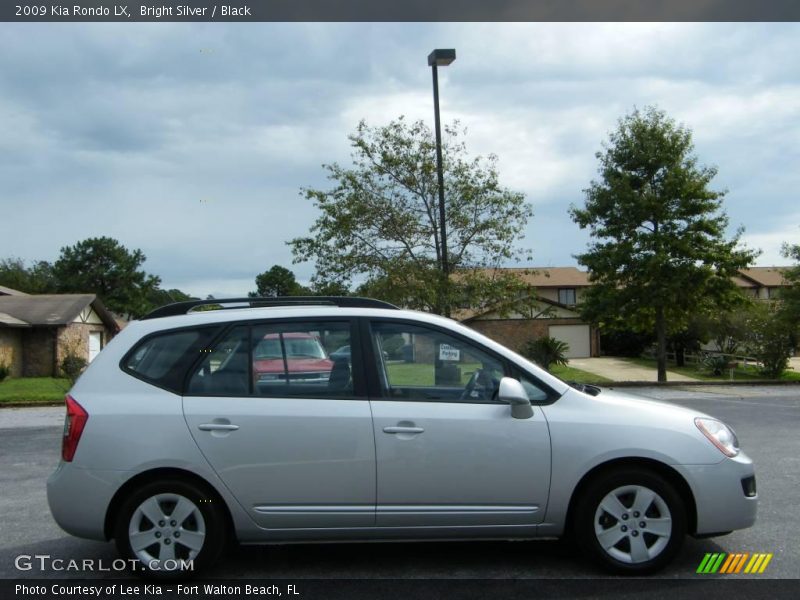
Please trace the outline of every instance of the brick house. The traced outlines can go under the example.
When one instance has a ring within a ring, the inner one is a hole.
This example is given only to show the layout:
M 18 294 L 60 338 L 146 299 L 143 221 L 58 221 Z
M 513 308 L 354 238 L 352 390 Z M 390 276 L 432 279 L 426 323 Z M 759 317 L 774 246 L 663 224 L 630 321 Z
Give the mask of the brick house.
M 740 270 L 738 277 L 734 277 L 734 281 L 739 288 L 747 295 L 753 298 L 761 300 L 773 300 L 779 296 L 781 288 L 789 286 L 784 277 L 785 272 L 791 267 L 754 267 Z
M 582 301 L 584 292 L 590 285 L 588 273 L 573 267 L 553 267 L 555 268 L 505 269 L 503 271 L 515 273 L 536 292 L 536 300 L 523 311 L 515 311 L 505 314 L 491 308 L 477 309 L 466 308 L 455 312 L 453 318 L 514 350 L 518 350 L 527 342 L 540 337 L 550 336 L 565 342 L 569 345 L 568 358 L 580 358 L 600 355 L 599 336 L 597 329 L 581 319 L 576 306 Z
M 58 376 L 60 363 L 69 352 L 73 352 L 90 362 L 102 348 L 120 329 L 119 324 L 94 294 L 60 294 L 30 295 L 0 286 L 0 359 L 11 363 L 11 377 Z
M 495 310 L 487 309 L 461 308 L 452 316 L 466 325 L 517 351 L 525 342 L 544 336 L 550 336 L 569 343 L 568 358 L 596 357 L 600 355 L 599 331 L 581 319 L 577 308 L 582 302 L 584 293 L 592 284 L 589 280 L 589 274 L 574 267 L 556 267 L 552 268 L 539 268 L 501 269 L 505 272 L 515 273 L 536 293 L 537 301 L 525 315 L 518 312 L 505 315 Z M 778 299 L 781 288 L 788 286 L 783 275 L 789 267 L 772 266 L 743 269 L 732 280 L 748 296 L 764 301 Z

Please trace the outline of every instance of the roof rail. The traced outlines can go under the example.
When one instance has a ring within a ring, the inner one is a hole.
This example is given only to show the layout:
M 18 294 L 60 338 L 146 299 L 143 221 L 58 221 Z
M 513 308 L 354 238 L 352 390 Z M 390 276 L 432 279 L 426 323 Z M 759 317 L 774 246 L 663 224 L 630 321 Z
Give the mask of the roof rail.
M 246 304 L 248 308 L 291 306 L 317 306 L 315 305 L 361 308 L 399 309 L 395 305 L 379 300 L 369 298 L 340 296 L 290 296 L 286 297 L 256 297 L 195 300 L 173 303 L 155 309 L 140 319 L 144 320 L 186 314 L 198 306 L 216 306 L 220 309 L 244 308 L 241 304 Z M 236 304 L 233 306 L 224 306 L 227 304 Z

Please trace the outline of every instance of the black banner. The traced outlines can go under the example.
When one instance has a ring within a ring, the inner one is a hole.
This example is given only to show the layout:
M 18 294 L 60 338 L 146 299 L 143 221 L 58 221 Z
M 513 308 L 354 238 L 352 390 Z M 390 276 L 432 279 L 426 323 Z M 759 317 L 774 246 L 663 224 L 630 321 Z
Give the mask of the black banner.
M 392 22 L 487 22 L 582 21 L 591 22 L 614 21 L 660 21 L 683 22 L 716 21 L 800 21 L 800 3 L 796 0 L 474 0 L 233 0 L 226 2 L 211 0 L 155 0 L 151 2 L 116 0 L 43 1 L 3 0 L 0 4 L 0 21 L 46 22 L 101 21 L 132 22 L 183 21 L 270 22 Z
M 320 600 L 356 600 L 367 599 L 390 600 L 434 600 L 443 599 L 488 600 L 590 598 L 667 600 L 717 597 L 729 600 L 740 598 L 796 598 L 797 580 L 752 579 L 748 580 L 722 577 L 699 577 L 695 579 L 636 579 L 632 578 L 565 580 L 554 579 L 534 580 L 439 579 L 287 580 L 218 580 L 175 582 L 149 582 L 135 579 L 117 580 L 0 580 L 0 599 L 129 600 L 139 598 L 202 600 L 229 598 L 245 599 Z

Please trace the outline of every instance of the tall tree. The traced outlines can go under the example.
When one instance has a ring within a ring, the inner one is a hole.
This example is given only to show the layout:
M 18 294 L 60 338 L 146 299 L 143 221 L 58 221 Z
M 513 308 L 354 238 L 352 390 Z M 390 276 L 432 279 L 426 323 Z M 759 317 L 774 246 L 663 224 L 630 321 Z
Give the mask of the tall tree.
M 163 289 L 159 287 L 151 290 L 147 297 L 148 304 L 150 305 L 150 308 L 154 308 L 174 303 L 192 300 L 193 298 L 189 295 L 178 289 Z
M 255 280 L 257 291 L 248 293 L 250 297 L 270 297 L 293 296 L 305 295 L 309 294 L 309 290 L 297 282 L 294 274 L 291 270 L 279 265 L 274 265 L 268 270 L 256 276 Z
M 800 330 L 800 244 L 793 245 L 785 244 L 783 248 L 783 255 L 787 258 L 793 260 L 795 264 L 784 273 L 784 277 L 789 286 L 782 288 L 780 296 L 781 302 L 780 312 L 796 339 Z
M 585 296 L 584 317 L 604 326 L 622 324 L 635 330 L 654 332 L 656 337 L 659 381 L 666 381 L 666 337 L 684 328 L 692 312 L 735 305 L 741 297 L 731 279 L 738 269 L 748 266 L 758 254 L 739 245 L 741 229 L 730 239 L 725 238 L 728 219 L 722 208 L 723 192 L 710 189 L 709 184 L 717 172 L 716 168 L 698 165 L 690 131 L 653 106 L 642 111 L 636 110 L 620 120 L 618 127 L 598 154 L 600 179 L 585 189 L 584 208 L 570 207 L 571 218 L 582 228 L 588 228 L 593 239 L 586 252 L 577 256 L 578 262 L 588 268 L 593 285 Z
M 296 262 L 314 261 L 317 269 L 311 284 L 341 283 L 349 287 L 353 280 L 366 281 L 364 289 L 377 291 L 383 298 L 410 307 L 446 314 L 464 295 L 467 286 L 481 297 L 473 296 L 472 301 L 482 304 L 503 300 L 518 281 L 516 277 L 489 270 L 489 275 L 482 268 L 493 267 L 523 255 L 515 246 L 533 212 L 521 193 L 500 187 L 496 157 L 469 159 L 459 136 L 465 133 L 455 124 L 445 128 L 443 147 L 449 272 L 458 274 L 452 278 L 442 278 L 441 249 L 435 143 L 431 130 L 421 121 L 409 123 L 402 117 L 384 126 L 371 127 L 362 121 L 350 137 L 353 166 L 324 165 L 333 186 L 330 190 L 304 189 L 301 193 L 321 211 L 308 236 L 289 241 Z
M 53 267 L 48 261 L 34 261 L 29 268 L 22 259 L 13 257 L 0 260 L 0 285 L 14 289 L 25 293 L 36 294 L 54 293 L 57 289 L 57 284 L 53 275 Z
M 87 238 L 73 246 L 63 247 L 59 258 L 54 265 L 53 272 L 59 286 L 59 291 L 70 293 L 96 293 L 113 312 L 137 318 L 145 313 L 151 308 L 147 298 L 159 285 L 160 279 L 143 271 L 141 267 L 146 258 L 140 249 L 130 251 L 116 240 L 108 237 Z

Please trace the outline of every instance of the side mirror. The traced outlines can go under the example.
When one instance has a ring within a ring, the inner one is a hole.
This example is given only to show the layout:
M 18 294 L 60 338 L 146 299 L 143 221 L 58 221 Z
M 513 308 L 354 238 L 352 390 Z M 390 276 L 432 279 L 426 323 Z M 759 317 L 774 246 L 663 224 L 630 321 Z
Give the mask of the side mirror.
M 512 417 L 518 419 L 527 419 L 533 416 L 533 411 L 530 400 L 524 388 L 520 382 L 510 377 L 503 377 L 500 382 L 498 394 L 498 400 L 510 404 Z

